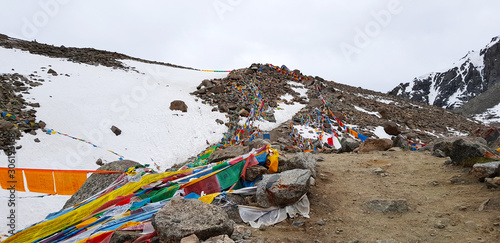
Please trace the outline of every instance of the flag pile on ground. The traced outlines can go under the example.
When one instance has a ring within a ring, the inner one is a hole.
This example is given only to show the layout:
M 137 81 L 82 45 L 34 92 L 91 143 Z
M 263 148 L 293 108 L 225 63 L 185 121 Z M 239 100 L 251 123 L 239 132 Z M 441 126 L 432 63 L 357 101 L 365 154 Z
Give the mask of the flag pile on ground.
M 250 166 L 261 165 L 267 165 L 272 173 L 278 166 L 278 152 L 267 145 L 262 148 L 236 158 L 217 163 L 169 172 L 157 173 L 147 168 L 132 168 L 122 175 L 111 185 L 103 191 L 72 207 L 48 215 L 46 219 L 9 237 L 5 242 L 108 242 L 116 230 L 143 230 L 144 235 L 142 241 L 153 237 L 157 234 L 151 226 L 151 217 L 169 201 L 173 196 L 180 196 L 186 198 L 197 198 L 209 204 L 220 192 L 230 193 L 234 190 L 254 185 L 244 180 L 246 168 Z

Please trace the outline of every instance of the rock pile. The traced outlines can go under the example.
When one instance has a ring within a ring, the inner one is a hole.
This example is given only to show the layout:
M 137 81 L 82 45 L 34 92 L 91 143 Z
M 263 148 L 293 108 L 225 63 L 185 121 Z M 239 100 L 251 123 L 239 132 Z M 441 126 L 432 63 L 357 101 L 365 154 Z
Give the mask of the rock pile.
M 15 115 L 15 118 L 2 115 L 0 119 L 0 149 L 5 150 L 8 146 L 13 145 L 13 141 L 9 137 L 12 132 L 17 140 L 24 133 L 36 134 L 36 130 L 45 125 L 42 121 L 32 126 L 25 121 L 36 122 L 36 110 L 32 107 L 39 107 L 39 103 L 31 103 L 25 100 L 22 94 L 26 94 L 34 86 L 40 85 L 43 80 L 40 80 L 33 76 L 28 77 L 15 73 L 13 74 L 6 74 L 0 75 L 0 111 L 10 114 Z

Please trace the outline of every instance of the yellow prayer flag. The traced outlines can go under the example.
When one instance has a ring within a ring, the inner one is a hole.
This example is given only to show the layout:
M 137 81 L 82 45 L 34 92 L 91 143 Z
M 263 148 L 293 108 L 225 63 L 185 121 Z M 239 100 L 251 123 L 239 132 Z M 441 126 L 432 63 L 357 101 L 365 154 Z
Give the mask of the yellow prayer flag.
M 202 196 L 199 198 L 197 199 L 205 203 L 210 204 L 214 199 L 216 197 L 221 194 L 219 191 L 218 193 L 214 193 Z

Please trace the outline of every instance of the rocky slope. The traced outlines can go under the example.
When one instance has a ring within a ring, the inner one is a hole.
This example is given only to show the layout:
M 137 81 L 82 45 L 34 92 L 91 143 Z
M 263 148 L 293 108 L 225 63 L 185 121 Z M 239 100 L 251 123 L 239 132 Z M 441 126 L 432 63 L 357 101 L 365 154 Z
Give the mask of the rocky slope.
M 298 102 L 307 105 L 294 118 L 295 123 L 299 123 L 303 117 L 311 117 L 315 120 L 315 109 L 323 106 L 320 96 L 326 101 L 327 105 L 336 116 L 344 123 L 356 125 L 358 131 L 367 136 L 375 136 L 374 132 L 377 127 L 381 127 L 390 122 L 397 124 L 402 134 L 428 143 L 432 138 L 461 134 L 467 134 L 480 125 L 480 123 L 444 109 L 381 93 L 325 80 L 319 77 L 301 82 L 309 91 L 307 95 L 309 99 L 300 96 L 300 94 L 292 90 L 294 84 L 289 82 L 291 78 L 285 74 L 278 72 L 267 65 L 253 64 L 249 67 L 234 71 L 227 78 L 212 80 L 205 80 L 193 94 L 198 96 L 206 102 L 219 108 L 213 108 L 227 113 L 231 120 L 226 126 L 234 128 L 243 109 L 248 114 L 254 104 L 245 99 L 245 95 L 237 87 L 252 85 L 258 88 L 265 104 L 264 111 L 269 111 L 266 115 L 266 120 L 273 121 L 273 112 L 268 110 L 269 106 L 274 108 L 280 103 Z M 277 129 L 283 134 L 290 134 L 289 126 L 284 126 Z M 284 94 L 290 94 L 294 97 L 292 101 L 287 101 L 281 98 Z
M 486 47 L 479 51 L 471 51 L 446 71 L 434 72 L 414 79 L 412 82 L 402 83 L 389 92 L 389 94 L 432 105 L 448 109 L 454 109 L 462 107 L 475 97 L 477 97 L 496 85 L 500 80 L 500 37 L 494 37 Z M 492 107 L 498 103 L 495 104 L 491 103 L 482 103 L 477 107 L 473 109 L 469 108 L 462 110 L 468 114 L 476 114 L 479 112 Z

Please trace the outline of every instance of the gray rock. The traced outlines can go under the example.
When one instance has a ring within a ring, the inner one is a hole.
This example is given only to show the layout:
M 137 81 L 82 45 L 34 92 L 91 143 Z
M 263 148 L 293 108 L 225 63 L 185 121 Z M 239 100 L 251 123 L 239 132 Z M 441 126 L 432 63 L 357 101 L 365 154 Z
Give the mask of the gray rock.
M 433 156 L 438 157 L 442 157 L 440 158 L 446 157 L 446 153 L 439 149 L 435 149 L 432 153 Z
M 248 153 L 250 151 L 249 147 L 241 146 L 231 146 L 223 149 L 219 149 L 213 152 L 208 159 L 208 162 L 211 163 L 217 162 L 228 159 L 234 158 L 241 155 Z
M 341 148 L 340 152 L 352 152 L 357 148 L 359 147 L 361 143 L 359 141 L 348 137 L 349 138 L 342 138 L 341 143 Z
M 121 174 L 116 173 L 112 174 L 100 174 L 94 173 L 89 177 L 78 191 L 72 195 L 70 199 L 66 202 L 63 208 L 67 208 L 71 207 L 76 204 L 81 202 L 90 197 L 103 190 L 113 183 Z M 97 169 L 99 171 L 125 171 L 128 167 L 133 167 L 140 164 L 134 161 L 126 160 L 121 161 L 115 161 L 102 166 Z
M 472 166 L 477 163 L 481 163 L 493 161 L 495 160 L 490 158 L 485 157 L 487 153 L 493 155 L 496 153 L 488 147 L 485 143 L 479 143 L 471 139 L 459 139 L 454 141 L 452 145 L 452 149 L 449 155 L 451 159 L 453 164 L 457 165 Z
M 400 134 L 401 135 L 399 135 L 392 137 L 393 145 L 393 147 L 397 147 L 401 148 L 405 150 L 411 150 L 411 146 L 408 143 L 408 142 L 407 138 L 406 138 Z
M 408 207 L 407 202 L 405 199 L 399 199 L 395 200 L 372 200 L 365 202 L 365 204 L 369 209 L 377 212 L 388 213 L 403 213 L 408 211 Z
M 255 148 L 256 149 L 262 148 L 263 146 L 270 145 L 270 143 L 263 139 L 259 138 L 245 143 L 245 145 L 249 147 L 250 149 L 250 150 Z
M 234 228 L 233 235 L 232 233 L 231 239 L 235 240 L 236 241 L 247 239 L 251 237 L 252 235 L 252 234 L 251 230 L 244 226 L 240 225 L 235 225 Z
M 284 172 L 270 175 L 270 174 L 264 175 L 262 180 L 257 183 L 257 190 L 256 197 L 258 205 L 265 208 L 273 206 L 284 206 L 292 204 L 298 201 L 304 194 L 308 192 L 310 186 L 310 182 L 309 178 L 313 175 L 310 170 L 298 169 L 294 169 Z
M 500 175 L 500 161 L 496 161 L 492 162 L 478 164 L 474 164 L 472 169 L 472 173 L 473 175 L 481 180 L 483 180 L 486 178 L 493 177 L 499 175 Z
M 464 139 L 475 143 L 483 143 L 485 146 L 487 141 L 481 138 L 467 137 L 448 137 L 446 138 L 441 138 L 433 141 L 428 145 L 433 145 L 431 150 L 440 150 L 445 153 L 445 157 L 450 156 L 451 152 L 453 148 L 453 143 L 458 140 L 460 139 Z
M 247 204 L 246 200 L 242 196 L 228 193 L 226 196 L 220 199 L 214 199 L 211 204 L 214 205 L 221 207 L 223 211 L 227 213 L 228 217 L 236 223 L 240 224 L 244 223 L 240 216 L 238 208 L 238 205 L 245 205 Z
M 281 172 L 294 169 L 306 169 L 311 171 L 313 177 L 316 177 L 316 168 L 317 164 L 316 159 L 311 153 L 306 153 L 300 152 L 295 154 L 295 156 L 288 159 L 280 159 L 278 168 L 278 172 Z
M 231 235 L 233 231 L 234 223 L 220 207 L 204 203 L 198 200 L 192 199 L 185 199 L 177 197 L 172 199 L 169 203 L 152 216 L 152 222 L 153 225 L 161 242 L 178 242 L 185 237 L 194 234 L 201 240 L 206 240 L 213 236 L 224 235 Z
M 257 166 L 252 166 L 248 167 L 245 173 L 245 180 L 251 182 L 252 182 L 261 177 L 269 170 L 266 168 L 267 167 L 255 165 Z

